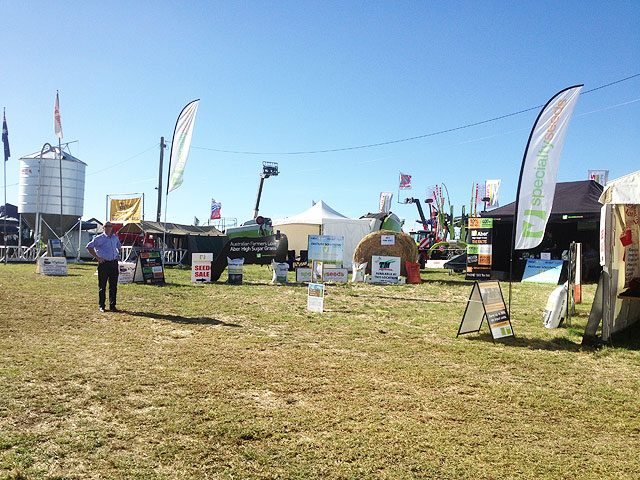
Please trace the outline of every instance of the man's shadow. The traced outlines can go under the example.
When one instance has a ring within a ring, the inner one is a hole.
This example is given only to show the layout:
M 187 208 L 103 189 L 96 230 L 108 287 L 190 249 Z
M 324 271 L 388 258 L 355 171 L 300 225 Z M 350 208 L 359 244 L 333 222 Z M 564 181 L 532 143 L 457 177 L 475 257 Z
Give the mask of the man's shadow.
M 242 327 L 239 324 L 229 323 L 209 317 L 186 317 L 178 315 L 162 314 L 149 312 L 131 311 L 120 310 L 121 313 L 127 314 L 133 316 L 162 320 L 166 320 L 175 323 L 197 325 L 217 325 L 227 327 Z

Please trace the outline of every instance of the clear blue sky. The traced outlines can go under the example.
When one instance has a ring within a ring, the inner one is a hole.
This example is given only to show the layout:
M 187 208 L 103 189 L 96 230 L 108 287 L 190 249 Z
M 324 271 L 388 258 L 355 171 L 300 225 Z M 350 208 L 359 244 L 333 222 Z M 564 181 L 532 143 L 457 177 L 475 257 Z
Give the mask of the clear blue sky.
M 501 178 L 501 204 L 513 201 L 523 153 L 537 110 L 454 132 L 386 146 L 315 155 L 251 155 L 216 152 L 208 149 L 263 152 L 289 152 L 330 149 L 389 141 L 449 129 L 541 105 L 562 88 L 583 82 L 587 90 L 640 73 L 640 2 L 514 2 L 480 1 L 458 2 L 287 1 L 281 2 L 48 2 L 0 1 L 0 106 L 6 107 L 12 155 L 7 170 L 8 203 L 18 203 L 18 158 L 40 150 L 44 142 L 56 142 L 52 120 L 55 92 L 59 90 L 64 141 L 79 140 L 70 151 L 87 164 L 84 218 L 104 216 L 107 193 L 146 192 L 145 218 L 155 220 L 160 136 L 170 140 L 178 113 L 191 99 L 201 99 L 183 186 L 169 195 L 168 221 L 192 223 L 194 215 L 206 220 L 211 197 L 223 202 L 223 214 L 242 221 L 251 217 L 262 161 L 279 161 L 281 175 L 266 181 L 260 213 L 275 218 L 296 214 L 322 199 L 349 217 L 376 211 L 380 191 L 396 191 L 399 170 L 413 175 L 413 195 L 424 198 L 427 186 L 445 182 L 458 215 L 462 204 L 468 205 L 473 181 Z M 640 77 L 580 96 L 567 136 L 559 173 L 559 181 L 586 180 L 588 169 L 610 169 L 610 179 L 640 169 Z M 393 210 L 411 223 L 416 218 L 415 207 L 395 204 Z

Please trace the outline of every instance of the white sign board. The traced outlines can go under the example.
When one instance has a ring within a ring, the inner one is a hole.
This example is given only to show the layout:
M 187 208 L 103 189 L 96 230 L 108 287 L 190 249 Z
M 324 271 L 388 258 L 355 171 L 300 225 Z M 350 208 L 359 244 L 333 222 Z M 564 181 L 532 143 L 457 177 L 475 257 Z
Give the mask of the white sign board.
M 40 257 L 38 260 L 38 268 L 37 273 L 40 273 L 41 275 L 64 276 L 68 275 L 67 268 L 67 261 L 65 257 Z
M 323 284 L 318 284 L 310 283 L 308 289 L 307 310 L 314 312 L 323 312 L 324 295 L 325 287 Z
M 381 235 L 381 245 L 388 245 L 390 246 L 395 245 L 395 235 Z
M 119 271 L 118 282 L 120 284 L 126 284 L 133 283 L 134 279 L 135 270 L 136 264 L 135 262 L 118 262 Z
M 375 283 L 398 283 L 398 279 L 400 275 L 401 267 L 401 258 L 392 256 L 382 256 L 372 255 L 372 281 Z
M 348 282 L 348 270 L 344 268 L 325 268 L 323 278 L 324 282 Z
M 311 281 L 311 268 L 305 267 L 300 267 L 296 269 L 296 282 L 301 283 L 310 283 Z
M 344 236 L 312 235 L 308 235 L 308 257 L 309 261 L 316 261 L 331 264 L 343 265 L 344 243 Z
M 192 253 L 192 274 L 191 279 L 192 283 L 207 283 L 211 282 L 211 267 L 213 259 L 213 253 Z

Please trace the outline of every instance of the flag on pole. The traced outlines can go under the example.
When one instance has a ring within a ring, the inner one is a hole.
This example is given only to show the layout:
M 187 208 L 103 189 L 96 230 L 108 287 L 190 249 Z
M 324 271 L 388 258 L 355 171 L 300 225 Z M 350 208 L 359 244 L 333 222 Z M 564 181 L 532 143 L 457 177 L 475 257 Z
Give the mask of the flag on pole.
M 61 121 L 59 107 L 59 95 L 57 91 L 56 96 L 54 111 L 54 130 L 57 137 L 61 139 L 63 138 L 63 134 L 61 125 Z
M 9 159 L 10 155 L 10 151 L 8 135 L 8 131 L 6 119 L 6 112 L 3 112 L 2 136 L 2 141 L 4 145 L 4 159 L 5 163 Z
M 200 221 L 199 220 L 195 215 L 194 217 L 194 226 L 199 226 Z
M 184 107 L 177 120 L 174 132 L 171 149 L 169 175 L 167 190 L 168 193 L 180 187 L 183 181 L 183 176 L 189 153 L 190 146 L 195 119 L 200 99 L 191 102 Z
M 215 199 L 212 199 L 211 208 L 211 212 L 210 219 L 221 219 L 221 203 L 216 201 Z
M 393 194 L 392 192 L 381 192 L 380 196 L 379 207 L 379 213 L 383 213 L 388 214 L 390 211 Z
M 588 170 L 588 179 L 590 180 L 594 180 L 600 184 L 604 186 L 605 186 L 608 180 L 608 178 L 609 170 Z
M 583 85 L 577 85 L 561 91 L 548 102 L 540 113 L 532 129 L 522 164 L 516 199 L 516 215 L 515 250 L 533 249 L 541 243 L 552 208 L 559 164 L 565 137 L 573 111 Z
M 495 180 L 485 180 L 485 198 L 489 198 L 487 205 L 489 207 L 493 207 L 498 206 L 498 194 L 499 188 L 501 184 L 501 179 Z
M 405 174 L 401 173 L 400 171 L 399 189 L 404 189 L 402 190 L 410 189 L 412 188 L 411 181 L 411 175 Z

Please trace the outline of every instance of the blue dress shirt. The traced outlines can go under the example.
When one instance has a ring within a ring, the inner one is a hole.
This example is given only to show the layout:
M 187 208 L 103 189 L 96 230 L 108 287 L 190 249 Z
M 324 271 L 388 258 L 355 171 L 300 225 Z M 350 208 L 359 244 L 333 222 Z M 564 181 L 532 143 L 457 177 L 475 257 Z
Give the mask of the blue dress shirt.
M 97 256 L 109 261 L 119 259 L 119 251 L 122 247 L 117 235 L 113 233 L 110 237 L 103 233 L 96 236 L 92 241 L 87 244 L 86 248 L 94 248 Z

